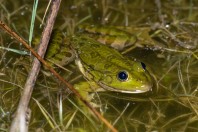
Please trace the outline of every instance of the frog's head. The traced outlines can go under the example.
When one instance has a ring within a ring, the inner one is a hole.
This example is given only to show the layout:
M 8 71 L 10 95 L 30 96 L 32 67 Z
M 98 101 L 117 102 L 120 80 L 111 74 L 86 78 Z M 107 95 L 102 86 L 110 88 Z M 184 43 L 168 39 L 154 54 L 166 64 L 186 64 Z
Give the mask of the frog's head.
M 126 93 L 142 93 L 147 92 L 152 90 L 153 85 L 152 78 L 149 72 L 147 71 L 146 66 L 143 62 L 133 62 L 130 69 L 124 69 L 118 68 L 117 70 L 113 71 L 106 71 L 103 75 L 102 80 L 101 80 L 97 83 L 104 88 L 110 91 L 112 91 Z

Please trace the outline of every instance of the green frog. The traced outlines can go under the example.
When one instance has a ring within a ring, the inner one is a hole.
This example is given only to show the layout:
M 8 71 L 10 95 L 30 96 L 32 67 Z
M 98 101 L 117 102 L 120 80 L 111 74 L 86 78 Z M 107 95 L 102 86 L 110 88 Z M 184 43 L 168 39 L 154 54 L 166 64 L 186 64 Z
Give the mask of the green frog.
M 142 93 L 147 92 L 152 90 L 153 85 L 153 81 L 151 76 L 144 63 L 133 59 L 133 60 L 126 57 L 119 52 L 123 50 L 128 47 L 133 46 L 136 42 L 138 38 L 134 35 L 129 33 L 122 30 L 110 27 L 98 27 L 94 29 L 93 27 L 91 33 L 86 30 L 87 27 L 85 28 L 81 26 L 77 34 L 69 37 L 64 37 L 61 33 L 56 30 L 53 33 L 51 39 L 51 44 L 50 44 L 45 57 L 55 63 L 63 66 L 74 60 L 78 68 L 84 77 L 91 86 L 91 88 L 86 88 L 86 92 L 110 91 L 114 92 L 125 93 Z M 85 88 L 79 87 L 83 85 L 76 84 L 74 87 L 79 90 L 80 94 Z

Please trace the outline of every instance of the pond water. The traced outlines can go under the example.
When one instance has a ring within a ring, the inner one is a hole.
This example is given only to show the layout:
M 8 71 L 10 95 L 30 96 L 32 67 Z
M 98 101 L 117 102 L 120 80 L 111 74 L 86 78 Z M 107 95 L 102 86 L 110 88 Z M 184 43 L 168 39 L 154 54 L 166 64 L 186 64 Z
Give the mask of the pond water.
M 61 29 L 66 34 L 74 33 L 74 27 L 79 24 L 105 25 L 119 27 L 125 26 L 140 29 L 150 29 L 148 30 L 139 31 L 140 34 L 141 44 L 155 44 L 150 48 L 140 47 L 134 49 L 126 54 L 126 56 L 136 58 L 144 62 L 152 73 L 154 77 L 153 81 L 155 85 L 152 92 L 143 94 L 122 94 L 114 92 L 104 92 L 94 96 L 94 103 L 101 104 L 98 110 L 103 112 L 104 117 L 113 124 L 120 131 L 192 131 L 198 131 L 198 99 L 197 95 L 198 85 L 198 60 L 197 39 L 198 27 L 197 18 L 198 2 L 195 0 L 162 0 L 164 1 L 156 0 L 151 1 L 139 0 L 126 0 L 122 1 L 116 0 L 80 0 L 70 1 L 62 0 L 61 6 L 56 20 L 55 27 Z M 108 131 L 106 126 L 92 116 L 86 116 L 81 112 L 81 108 L 78 104 L 73 94 L 69 91 L 64 89 L 64 87 L 56 78 L 49 75 L 45 69 L 40 75 L 36 85 L 34 89 L 30 105 L 32 112 L 29 128 L 30 131 Z M 0 131 L 8 131 L 13 114 L 18 104 L 25 81 L 31 66 L 29 57 L 9 51 L 4 48 L 17 49 L 21 51 L 26 50 L 17 41 L 10 37 L 2 30 L 0 30 L 0 101 Z M 11 0 L 0 0 L 0 7 L 1 19 L 24 39 L 28 41 L 32 13 L 33 1 L 19 0 L 15 2 Z M 39 1 L 35 23 L 34 36 L 40 36 L 42 32 L 43 26 L 40 27 L 45 11 L 47 7 L 48 1 Z M 56 70 L 73 84 L 83 80 L 74 63 L 72 63 L 65 67 L 72 72 L 69 72 L 58 69 Z

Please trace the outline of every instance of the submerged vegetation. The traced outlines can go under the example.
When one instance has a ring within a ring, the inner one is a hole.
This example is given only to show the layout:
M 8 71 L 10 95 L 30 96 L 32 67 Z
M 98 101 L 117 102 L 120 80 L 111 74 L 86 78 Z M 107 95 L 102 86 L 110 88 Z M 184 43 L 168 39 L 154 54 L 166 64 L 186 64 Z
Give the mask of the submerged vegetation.
M 126 56 L 136 58 L 144 62 L 151 71 L 154 78 L 155 85 L 152 93 L 140 94 L 125 94 L 106 92 L 97 94 L 94 103 L 101 105 L 97 109 L 103 113 L 104 117 L 108 120 L 120 131 L 198 131 L 198 96 L 197 92 L 198 88 L 198 59 L 197 40 L 198 26 L 197 19 L 198 2 L 194 0 L 182 0 L 178 1 L 164 0 L 163 1 L 157 0 L 150 2 L 143 0 L 124 1 L 102 0 L 101 1 L 87 0 L 66 1 L 62 0 L 60 10 L 54 27 L 62 30 L 64 35 L 75 34 L 75 27 L 81 24 L 103 25 L 124 28 L 123 30 L 128 31 L 137 35 L 139 40 L 136 48 L 131 49 L 125 53 Z M 30 105 L 31 113 L 31 118 L 29 124 L 29 131 L 48 131 L 108 131 L 106 127 L 91 115 L 87 116 L 77 102 L 74 96 L 69 90 L 65 90 L 63 85 L 44 68 L 43 68 L 39 75 L 36 85 L 34 89 Z M 10 125 L 24 86 L 27 77 L 31 67 L 31 58 L 27 50 L 15 40 L 11 38 L 2 30 L 0 30 L 0 113 L 0 131 L 7 131 Z M 11 28 L 26 40 L 29 38 L 33 1 L 29 1 L 22 0 L 14 2 L 10 0 L 0 0 L 0 6 L 1 20 L 8 24 Z M 73 62 L 62 69 L 56 68 L 57 71 L 72 84 L 83 79 Z M 33 37 L 40 36 L 43 29 L 41 25 L 48 3 L 39 0 L 36 16 Z

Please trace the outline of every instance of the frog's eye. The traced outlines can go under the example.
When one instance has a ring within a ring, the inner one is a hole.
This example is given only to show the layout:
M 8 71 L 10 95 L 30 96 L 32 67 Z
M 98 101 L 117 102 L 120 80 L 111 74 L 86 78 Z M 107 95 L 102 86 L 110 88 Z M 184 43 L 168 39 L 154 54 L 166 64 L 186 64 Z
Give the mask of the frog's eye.
M 141 65 L 144 70 L 146 70 L 146 64 L 142 62 L 141 61 Z
M 120 71 L 117 76 L 120 81 L 126 81 L 128 78 L 128 73 L 125 71 Z

